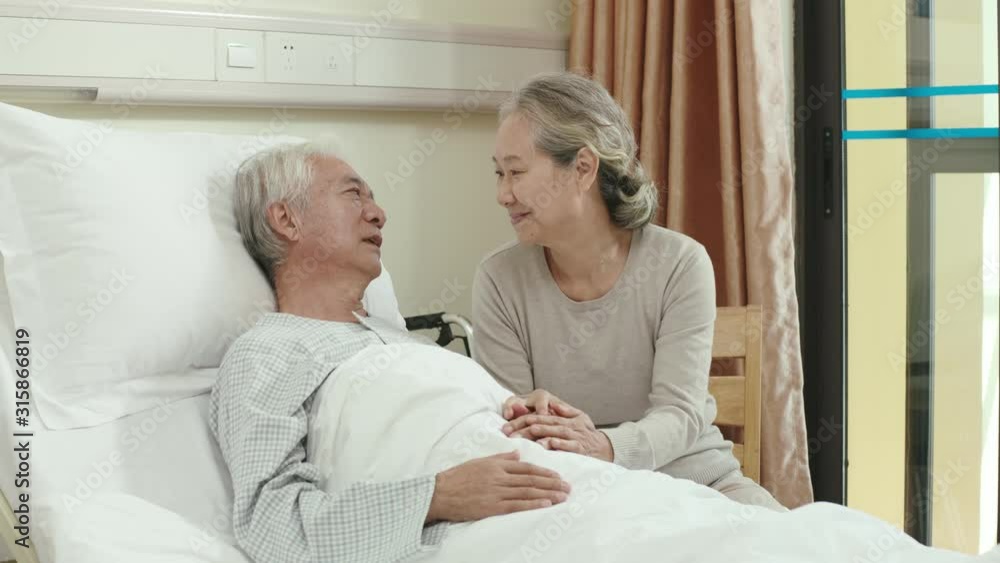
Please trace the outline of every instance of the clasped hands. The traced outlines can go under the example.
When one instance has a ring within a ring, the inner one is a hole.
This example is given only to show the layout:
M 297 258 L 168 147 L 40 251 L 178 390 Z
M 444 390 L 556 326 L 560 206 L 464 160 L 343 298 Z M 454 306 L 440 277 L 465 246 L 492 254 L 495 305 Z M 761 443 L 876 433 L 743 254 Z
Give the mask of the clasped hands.
M 443 521 L 471 521 L 497 515 L 548 507 L 566 501 L 572 487 L 554 471 L 521 461 L 519 450 L 472 460 L 436 474 L 434 491 L 424 523 Z M 502 415 L 509 422 L 502 427 L 505 435 L 533 440 L 548 449 L 568 451 L 613 462 L 614 453 L 609 438 L 597 429 L 587 414 L 543 390 L 536 390 L 527 395 L 510 397 L 502 406 Z
M 502 407 L 502 416 L 509 422 L 503 426 L 503 432 L 510 437 L 518 437 L 532 440 L 547 449 L 566 451 L 589 456 L 609 462 L 613 461 L 614 454 L 612 445 L 606 434 L 597 429 L 588 415 L 545 390 L 537 389 L 526 395 L 513 396 L 506 400 Z

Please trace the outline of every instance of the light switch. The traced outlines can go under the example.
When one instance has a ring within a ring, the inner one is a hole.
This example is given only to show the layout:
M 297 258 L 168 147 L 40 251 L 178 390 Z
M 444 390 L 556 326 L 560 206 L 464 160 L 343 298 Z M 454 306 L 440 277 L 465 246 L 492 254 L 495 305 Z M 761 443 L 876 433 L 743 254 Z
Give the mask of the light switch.
M 243 30 L 216 29 L 215 50 L 215 63 L 216 79 L 220 81 L 239 82 L 263 82 L 265 77 L 264 40 L 264 32 L 259 31 Z
M 257 64 L 257 59 L 256 48 L 242 44 L 227 44 L 227 66 L 235 68 L 255 68 Z

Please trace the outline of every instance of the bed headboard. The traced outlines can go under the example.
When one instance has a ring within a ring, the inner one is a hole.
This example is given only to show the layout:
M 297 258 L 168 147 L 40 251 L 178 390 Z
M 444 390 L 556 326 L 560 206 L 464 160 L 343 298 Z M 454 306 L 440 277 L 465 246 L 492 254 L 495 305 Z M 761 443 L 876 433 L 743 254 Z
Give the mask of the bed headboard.
M 722 307 L 718 309 L 712 353 L 713 359 L 743 359 L 743 375 L 711 375 L 709 382 L 709 390 L 717 402 L 718 410 L 715 425 L 742 428 L 742 443 L 734 443 L 734 454 L 741 464 L 741 469 L 745 476 L 759 483 L 760 477 L 760 426 L 761 410 L 760 385 L 762 318 L 760 305 L 752 305 L 744 307 Z

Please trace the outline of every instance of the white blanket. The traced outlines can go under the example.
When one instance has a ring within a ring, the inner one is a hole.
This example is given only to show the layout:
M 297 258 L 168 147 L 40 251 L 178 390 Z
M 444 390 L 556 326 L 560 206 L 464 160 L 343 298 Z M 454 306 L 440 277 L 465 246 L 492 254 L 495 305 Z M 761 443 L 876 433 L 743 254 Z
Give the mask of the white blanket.
M 307 455 L 322 471 L 325 490 L 334 492 L 360 480 L 385 481 L 435 473 L 471 459 L 518 449 L 522 460 L 555 470 L 574 487 L 568 501 L 550 508 L 490 518 L 472 523 L 452 524 L 440 548 L 422 553 L 415 560 L 441 562 L 512 562 L 693 561 L 842 562 L 999 561 L 999 552 L 977 558 L 926 548 L 891 526 L 865 514 L 836 505 L 820 503 L 784 513 L 737 504 L 708 488 L 651 471 L 628 471 L 606 462 L 570 453 L 548 451 L 528 440 L 507 438 L 501 431 L 500 403 L 509 396 L 479 365 L 465 357 L 434 346 L 394 344 L 367 348 L 338 368 L 318 390 L 311 414 Z

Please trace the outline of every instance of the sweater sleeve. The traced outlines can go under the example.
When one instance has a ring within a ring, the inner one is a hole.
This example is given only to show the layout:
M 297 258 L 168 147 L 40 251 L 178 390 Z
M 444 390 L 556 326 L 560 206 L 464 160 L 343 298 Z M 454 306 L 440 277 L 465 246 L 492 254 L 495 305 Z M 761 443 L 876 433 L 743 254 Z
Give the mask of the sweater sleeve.
M 528 394 L 534 389 L 534 378 L 527 350 L 517 331 L 509 310 L 501 295 L 497 283 L 481 264 L 474 277 L 472 313 L 475 330 L 473 353 L 476 360 L 504 387 L 516 394 Z
M 665 289 L 661 315 L 656 337 L 649 408 L 642 419 L 604 430 L 612 443 L 615 463 L 630 469 L 657 469 L 686 454 L 713 421 L 707 419 L 705 412 L 716 310 L 714 275 L 711 260 L 701 245 L 691 254 Z

